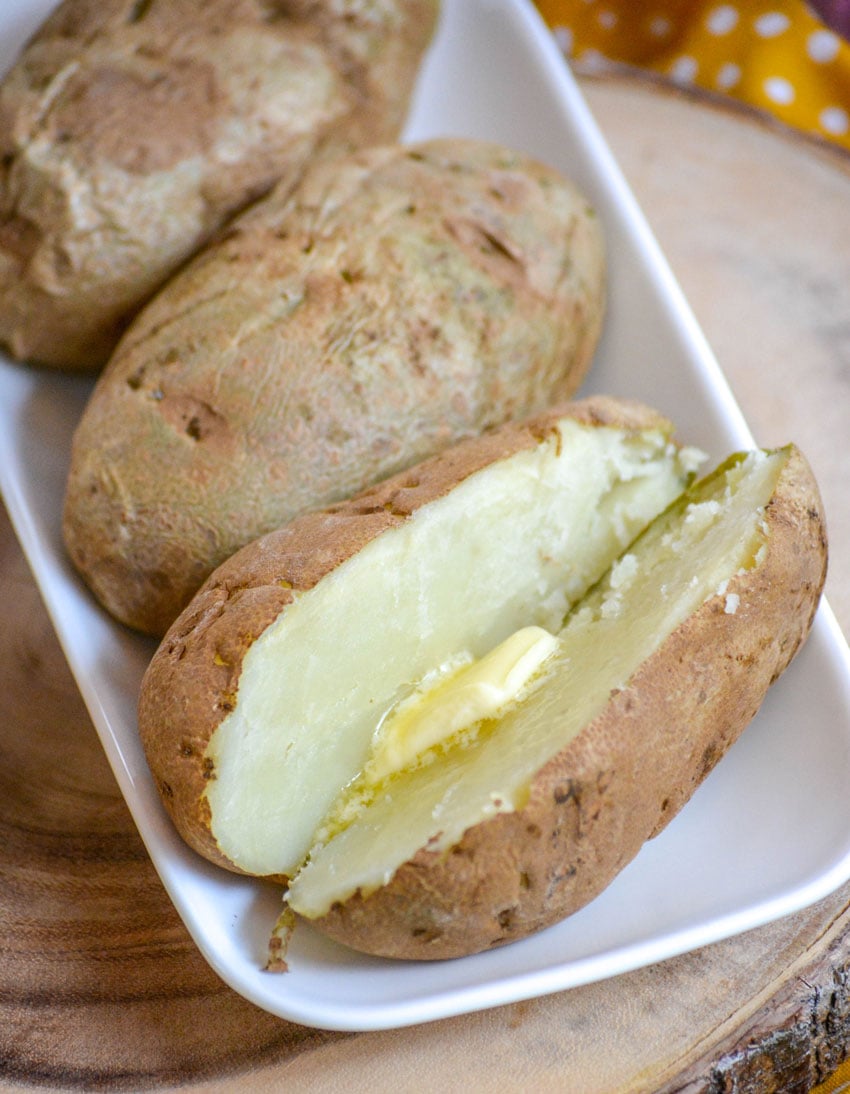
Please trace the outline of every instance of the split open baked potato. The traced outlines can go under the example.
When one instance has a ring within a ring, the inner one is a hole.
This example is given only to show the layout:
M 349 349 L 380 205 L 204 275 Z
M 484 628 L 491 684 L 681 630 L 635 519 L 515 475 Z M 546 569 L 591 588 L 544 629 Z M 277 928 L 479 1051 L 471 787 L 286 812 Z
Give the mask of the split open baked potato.
M 736 455 L 694 484 L 695 453 L 672 444 L 670 424 L 645 406 L 595 397 L 466 442 L 338 506 L 310 514 L 246 547 L 216 571 L 164 639 L 145 677 L 140 700 L 140 731 L 157 784 L 180 832 L 201 854 L 232 869 L 286 881 L 288 908 L 338 940 L 368 953 L 416 959 L 454 957 L 511 941 L 565 917 L 593 898 L 676 813 L 755 714 L 771 682 L 784 670 L 808 631 L 825 576 L 826 540 L 818 489 L 803 456 L 794 448 Z

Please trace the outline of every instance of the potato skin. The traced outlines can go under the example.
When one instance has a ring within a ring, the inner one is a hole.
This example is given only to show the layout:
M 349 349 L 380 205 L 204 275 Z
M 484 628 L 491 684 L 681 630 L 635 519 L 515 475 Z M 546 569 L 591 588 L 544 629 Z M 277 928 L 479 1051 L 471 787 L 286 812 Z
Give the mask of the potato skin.
M 214 863 L 237 871 L 220 850 L 210 831 L 210 815 L 204 794 L 208 779 L 215 776 L 206 758 L 207 745 L 220 722 L 233 707 L 243 660 L 252 643 L 277 619 L 298 592 L 304 592 L 387 529 L 400 525 L 421 507 L 445 495 L 472 474 L 497 461 L 541 443 L 565 416 L 590 425 L 639 429 L 667 428 L 670 424 L 653 409 L 627 400 L 596 396 L 553 408 L 520 424 L 509 423 L 475 438 L 470 438 L 336 506 L 308 514 L 244 547 L 215 571 L 170 628 L 151 661 L 140 688 L 139 729 L 148 762 L 164 804 L 186 843 Z
M 313 923 L 321 932 L 358 950 L 399 959 L 439 959 L 460 956 L 512 942 L 565 918 L 601 892 L 649 839 L 665 827 L 755 715 L 768 688 L 789 663 L 808 632 L 824 582 L 827 556 L 825 529 L 817 486 L 804 457 L 794 449 L 765 514 L 770 530 L 766 557 L 756 568 L 730 580 L 727 592 L 741 594 L 737 613 L 725 613 L 723 596 L 714 596 L 680 626 L 573 742 L 537 773 L 526 808 L 500 814 L 468 830 L 460 842 L 444 855 L 423 849 L 397 872 L 389 884 L 364 898 L 357 894 Z
M 604 308 L 604 252 L 599 224 L 580 192 L 551 169 L 494 144 L 448 138 L 412 146 L 382 145 L 312 169 L 294 193 L 278 190 L 243 215 L 148 306 L 130 328 L 94 391 L 74 437 L 64 516 L 65 541 L 71 558 L 96 595 L 116 618 L 140 630 L 161 635 L 211 571 L 245 543 L 311 509 L 331 504 L 470 435 L 512 418 L 524 417 L 571 395 L 584 376 L 597 341 Z
M 129 319 L 147 298 L 236 211 L 268 190 L 279 178 L 295 179 L 309 158 L 397 137 L 419 63 L 434 27 L 439 0 L 380 0 L 367 6 L 355 0 L 65 0 L 30 42 L 0 88 L 0 339 L 15 356 L 66 369 L 97 370 L 104 364 Z

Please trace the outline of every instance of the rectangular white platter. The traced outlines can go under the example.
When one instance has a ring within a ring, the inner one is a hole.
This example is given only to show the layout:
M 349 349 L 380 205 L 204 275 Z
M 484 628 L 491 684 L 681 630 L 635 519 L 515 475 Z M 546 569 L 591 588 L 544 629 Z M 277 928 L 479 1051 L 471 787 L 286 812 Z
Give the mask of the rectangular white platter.
M 827 894 L 850 876 L 850 656 L 827 605 L 820 610 L 811 639 L 743 737 L 675 821 L 588 908 L 534 938 L 454 962 L 408 964 L 365 958 L 323 940 L 304 924 L 294 932 L 288 975 L 262 972 L 268 933 L 280 907 L 276 887 L 235 877 L 206 864 L 179 841 L 161 808 L 136 735 L 135 707 L 138 684 L 154 646 L 112 623 L 94 604 L 64 558 L 60 537 L 60 514 L 71 435 L 90 389 L 90 381 L 37 371 L 0 359 L 0 484 L 5 502 L 109 761 L 162 881 L 202 953 L 226 983 L 264 1009 L 295 1022 L 329 1029 L 362 1030 L 403 1026 L 507 1003 L 605 978 L 723 939 L 799 909 Z M 498 140 L 538 156 L 574 177 L 596 205 L 607 231 L 610 265 L 610 304 L 605 334 L 586 389 L 642 398 L 672 416 L 684 438 L 717 459 L 754 441 L 682 296 L 549 33 L 528 0 L 445 0 L 439 33 L 427 60 L 405 136 L 410 139 L 450 134 Z M 0 7 L 0 67 L 7 68 L 21 44 L 53 6 L 51 0 L 5 0 Z

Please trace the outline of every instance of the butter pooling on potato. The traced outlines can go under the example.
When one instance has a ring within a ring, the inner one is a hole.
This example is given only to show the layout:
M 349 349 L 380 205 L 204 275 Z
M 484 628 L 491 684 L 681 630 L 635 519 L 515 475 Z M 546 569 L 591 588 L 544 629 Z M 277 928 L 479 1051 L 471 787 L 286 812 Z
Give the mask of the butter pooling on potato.
M 234 222 L 225 235 L 179 274 L 136 319 L 97 384 L 74 435 L 64 514 L 64 537 L 71 559 L 103 605 L 122 622 L 160 637 L 211 571 L 245 543 L 312 508 L 337 502 L 467 436 L 571 396 L 587 372 L 598 338 L 604 310 L 605 266 L 601 226 L 582 194 L 556 171 L 501 145 L 459 138 L 373 148 L 312 168 L 293 193 L 277 191 Z
M 131 316 L 226 220 L 281 179 L 290 186 L 310 159 L 398 137 L 419 65 L 437 19 L 438 0 L 200 0 L 65 0 L 30 42 L 0 88 L 0 341 L 19 357 L 62 368 L 96 371 L 104 364 Z
M 565 917 L 591 900 L 678 811 L 751 719 L 808 632 L 826 576 L 826 539 L 818 489 L 803 455 L 795 448 L 737 454 L 693 486 L 694 453 L 671 445 L 669 422 L 622 401 L 593 399 L 462 445 L 332 511 L 314 513 L 244 549 L 212 576 L 154 656 L 142 687 L 139 724 L 156 783 L 182 835 L 204 855 L 233 869 L 287 879 L 286 908 L 272 946 L 274 968 L 295 912 L 335 939 L 362 951 L 396 958 L 435 959 L 460 956 L 519 939 Z

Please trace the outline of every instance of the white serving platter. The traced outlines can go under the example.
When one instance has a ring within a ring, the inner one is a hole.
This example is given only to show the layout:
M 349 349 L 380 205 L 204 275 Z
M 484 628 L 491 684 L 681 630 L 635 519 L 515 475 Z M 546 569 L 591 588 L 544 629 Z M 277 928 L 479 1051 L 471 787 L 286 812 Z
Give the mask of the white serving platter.
M 64 557 L 60 536 L 60 513 L 71 437 L 92 382 L 38 371 L 2 358 L 0 365 L 0 488 L 56 630 L 123 794 L 165 887 L 202 953 L 225 982 L 257 1005 L 292 1021 L 328 1029 L 365 1030 L 408 1025 L 558 991 L 658 961 L 771 921 L 817 900 L 850 878 L 850 654 L 827 605 L 821 607 L 809 643 L 773 691 L 753 724 L 682 812 L 592 904 L 558 926 L 502 949 L 451 962 L 411 964 L 365 958 L 324 940 L 305 925 L 298 925 L 289 953 L 289 974 L 263 972 L 268 932 L 281 906 L 276 886 L 235 877 L 208 865 L 181 843 L 162 810 L 137 739 L 135 709 L 138 685 L 154 646 L 110 621 L 96 606 Z M 426 62 L 406 134 L 409 139 L 449 134 L 496 139 L 536 155 L 573 176 L 595 203 L 607 231 L 610 266 L 610 304 L 605 334 L 586 389 L 637 397 L 657 406 L 677 422 L 682 437 L 717 458 L 754 442 L 697 325 L 560 55 L 529 0 L 445 0 L 439 34 Z M 4 68 L 53 5 L 52 0 L 5 0 L 0 7 L 0 67 Z

